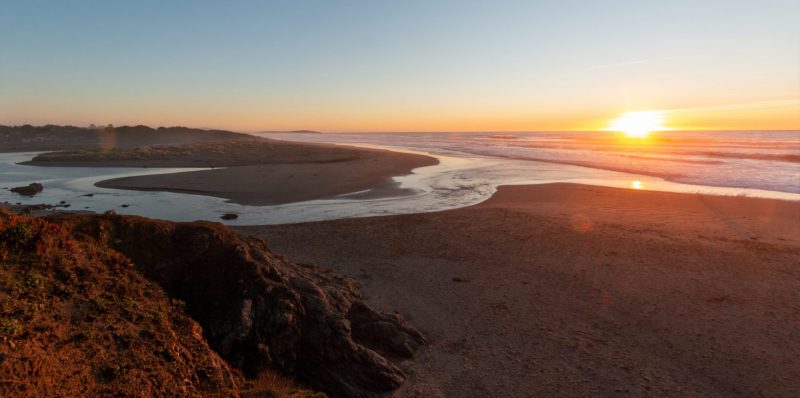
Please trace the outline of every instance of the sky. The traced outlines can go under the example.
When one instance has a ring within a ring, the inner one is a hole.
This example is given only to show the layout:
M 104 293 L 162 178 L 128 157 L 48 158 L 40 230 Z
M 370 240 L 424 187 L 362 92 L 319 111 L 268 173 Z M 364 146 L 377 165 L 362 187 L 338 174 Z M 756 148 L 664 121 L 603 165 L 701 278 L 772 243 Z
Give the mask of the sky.
M 667 127 L 678 129 L 800 129 L 800 0 L 697 0 L 421 1 L 218 1 L 0 0 L 0 124 L 115 124 L 179 125 L 247 131 L 311 129 L 325 131 L 516 131 L 603 129 L 622 112 L 664 110 Z

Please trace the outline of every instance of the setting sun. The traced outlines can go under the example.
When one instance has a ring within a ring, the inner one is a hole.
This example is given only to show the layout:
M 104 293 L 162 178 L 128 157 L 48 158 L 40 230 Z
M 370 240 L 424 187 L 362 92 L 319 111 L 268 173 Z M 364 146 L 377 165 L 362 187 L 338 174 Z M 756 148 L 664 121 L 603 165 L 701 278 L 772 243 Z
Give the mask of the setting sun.
M 651 132 L 666 129 L 663 125 L 664 121 L 664 113 L 660 111 L 638 111 L 636 112 L 627 112 L 612 122 L 609 130 L 622 132 L 627 136 L 631 138 L 646 138 Z

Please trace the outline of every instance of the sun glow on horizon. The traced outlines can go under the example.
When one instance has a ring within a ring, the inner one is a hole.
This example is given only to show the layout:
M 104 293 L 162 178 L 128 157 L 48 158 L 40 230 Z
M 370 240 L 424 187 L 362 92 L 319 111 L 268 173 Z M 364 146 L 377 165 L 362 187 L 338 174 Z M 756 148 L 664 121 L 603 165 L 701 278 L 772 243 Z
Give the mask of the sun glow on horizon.
M 661 111 L 637 111 L 635 112 L 626 112 L 612 122 L 608 130 L 613 131 L 621 132 L 630 138 L 646 138 L 651 132 L 667 129 L 664 125 L 665 114 Z

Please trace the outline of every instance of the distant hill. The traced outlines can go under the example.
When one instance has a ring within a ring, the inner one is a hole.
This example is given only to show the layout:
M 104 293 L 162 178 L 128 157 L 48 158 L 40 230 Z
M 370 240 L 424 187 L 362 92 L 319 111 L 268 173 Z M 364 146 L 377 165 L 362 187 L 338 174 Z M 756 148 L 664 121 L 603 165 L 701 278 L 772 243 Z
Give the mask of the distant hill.
M 294 130 L 290 131 L 262 131 L 258 133 L 262 133 L 279 134 L 281 133 L 286 134 L 323 134 L 322 132 L 311 130 Z
M 0 126 L 0 152 L 97 148 L 132 148 L 145 145 L 177 145 L 204 142 L 212 142 L 246 140 L 255 139 L 251 135 L 222 130 L 206 130 L 183 127 L 166 127 L 152 128 L 144 125 L 115 127 L 89 128 L 51 125 L 39 126 L 24 125 L 20 126 Z

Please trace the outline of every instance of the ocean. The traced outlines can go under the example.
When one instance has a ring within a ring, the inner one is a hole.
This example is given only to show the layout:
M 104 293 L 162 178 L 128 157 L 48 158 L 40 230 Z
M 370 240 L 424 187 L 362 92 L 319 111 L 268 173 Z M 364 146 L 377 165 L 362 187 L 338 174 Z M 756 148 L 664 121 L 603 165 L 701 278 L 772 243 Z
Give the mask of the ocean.
M 540 132 L 518 133 L 369 133 L 347 134 L 261 134 L 272 138 L 316 142 L 333 142 L 345 144 L 365 144 L 406 149 L 453 156 L 473 155 L 552 162 L 658 177 L 674 182 L 706 186 L 746 188 L 794 193 L 800 193 L 800 131 L 672 132 L 653 133 L 648 139 L 626 139 L 610 132 Z
M 645 141 L 626 140 L 609 133 L 550 132 L 536 133 L 364 133 L 353 134 L 265 133 L 265 137 L 294 141 L 335 143 L 429 154 L 440 159 L 439 165 L 415 169 L 413 174 L 393 178 L 402 195 L 384 196 L 357 192 L 333 198 L 273 206 L 248 206 L 231 203 L 219 198 L 179 193 L 114 190 L 93 186 L 97 181 L 131 175 L 191 171 L 195 169 L 89 168 L 63 168 L 28 166 L 17 164 L 33 157 L 36 153 L 0 153 L 0 189 L 0 202 L 31 204 L 67 202 L 72 210 L 107 211 L 180 221 L 211 220 L 235 225 L 276 224 L 358 217 L 439 211 L 477 204 L 489 198 L 500 185 L 569 182 L 634 189 L 800 200 L 800 131 L 786 132 L 666 132 Z M 46 189 L 39 195 L 29 199 L 9 192 L 7 188 L 41 181 Z M 240 214 L 237 220 L 222 221 L 219 216 L 230 212 Z

